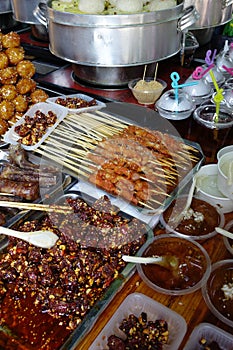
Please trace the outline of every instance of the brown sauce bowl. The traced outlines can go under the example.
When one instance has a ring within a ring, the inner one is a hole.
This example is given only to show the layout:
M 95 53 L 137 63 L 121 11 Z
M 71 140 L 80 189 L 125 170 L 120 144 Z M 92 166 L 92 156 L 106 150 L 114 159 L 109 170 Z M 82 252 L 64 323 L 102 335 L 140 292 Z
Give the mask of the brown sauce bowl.
M 184 238 L 189 238 L 193 240 L 202 240 L 210 238 L 216 235 L 215 227 L 224 227 L 225 219 L 223 213 L 221 213 L 217 207 L 209 203 L 194 196 L 190 207 L 193 211 L 193 215 L 189 217 L 182 217 L 182 213 L 185 206 L 187 200 L 187 196 L 178 196 L 171 204 L 163 213 L 160 218 L 160 222 L 165 228 L 167 233 L 170 232 L 178 235 Z M 175 219 L 181 214 L 179 220 Z M 201 220 L 201 216 L 204 218 Z
M 171 234 L 162 234 L 148 241 L 142 253 L 142 257 L 151 256 L 175 256 L 178 260 L 177 267 L 166 267 L 155 264 L 137 264 L 137 269 L 140 276 L 147 285 L 153 289 L 161 293 L 171 295 L 182 295 L 191 293 L 201 288 L 208 278 L 211 270 L 211 264 L 209 256 L 205 249 L 197 242 Z

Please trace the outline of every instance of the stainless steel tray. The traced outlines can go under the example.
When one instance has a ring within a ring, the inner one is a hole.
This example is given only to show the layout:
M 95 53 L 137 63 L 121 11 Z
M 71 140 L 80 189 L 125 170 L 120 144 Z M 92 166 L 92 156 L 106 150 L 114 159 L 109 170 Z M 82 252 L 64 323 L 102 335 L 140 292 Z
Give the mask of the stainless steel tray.
M 64 164 L 64 171 L 69 174 L 79 179 L 79 183 L 78 190 L 88 194 L 91 193 L 93 197 L 98 198 L 102 195 L 107 193 L 111 197 L 112 201 L 126 212 L 130 213 L 134 212 L 136 217 L 139 216 L 146 216 L 146 222 L 150 221 L 151 217 L 161 214 L 169 205 L 174 197 L 184 189 L 184 188 L 193 177 L 194 173 L 198 171 L 204 160 L 204 156 L 201 148 L 199 144 L 183 139 L 179 136 L 177 131 L 169 121 L 160 117 L 155 111 L 144 109 L 146 108 L 134 105 L 121 103 L 107 103 L 104 111 L 120 122 L 126 122 L 135 125 L 148 128 L 152 130 L 158 130 L 174 137 L 176 140 L 181 141 L 186 145 L 193 147 L 197 152 L 198 159 L 195 164 L 179 181 L 178 185 L 162 203 L 162 205 L 153 209 L 149 209 L 145 207 L 134 205 L 120 197 L 116 197 L 105 190 L 99 188 L 87 180 L 82 174 L 78 174 L 70 168 L 67 168 Z M 75 168 L 79 167 L 78 160 Z M 77 148 L 78 146 L 78 140 L 77 142 Z M 44 156 L 46 160 L 46 154 Z

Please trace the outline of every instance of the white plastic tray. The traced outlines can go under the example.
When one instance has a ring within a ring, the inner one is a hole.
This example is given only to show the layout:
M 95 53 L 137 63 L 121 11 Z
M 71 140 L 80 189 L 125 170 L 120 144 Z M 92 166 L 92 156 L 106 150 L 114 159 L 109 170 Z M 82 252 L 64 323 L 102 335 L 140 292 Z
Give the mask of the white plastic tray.
M 177 350 L 186 332 L 187 328 L 187 324 L 183 317 L 163 305 L 141 293 L 132 293 L 126 297 L 126 298 L 103 329 L 89 348 L 89 350 L 99 350 L 108 349 L 107 342 L 109 336 L 113 334 L 117 336 L 122 337 L 122 331 L 118 328 L 123 319 L 128 317 L 130 314 L 134 314 L 138 318 L 142 312 L 147 313 L 148 320 L 154 321 L 157 319 L 161 319 L 165 320 L 168 324 L 168 328 L 169 336 L 168 344 L 164 344 L 163 347 L 164 350 Z
M 34 150 L 39 147 L 57 126 L 66 116 L 67 114 L 67 110 L 57 105 L 52 105 L 48 103 L 44 102 L 42 102 L 34 105 L 25 113 L 23 117 L 18 120 L 5 134 L 4 137 L 4 141 L 11 144 L 15 145 L 17 144 L 20 137 L 15 131 L 15 127 L 24 123 L 25 121 L 25 116 L 27 115 L 33 117 L 38 110 L 39 110 L 45 114 L 46 114 L 50 111 L 54 112 L 56 114 L 57 118 L 57 119 L 56 123 L 52 126 L 48 128 L 46 132 L 38 142 L 34 145 L 29 146 L 22 144 L 22 147 L 27 150 Z
M 72 108 L 68 108 L 64 106 L 61 106 L 61 107 L 65 108 L 68 112 L 74 113 L 78 113 L 94 111 L 101 109 L 107 106 L 102 102 L 96 99 L 95 99 L 97 104 L 94 106 L 79 108 L 78 109 Z M 59 98 L 64 98 L 62 99 L 77 97 L 75 98 L 80 98 L 89 102 L 90 101 L 94 98 L 84 94 L 72 94 L 70 95 L 64 95 L 53 97 L 48 98 L 46 101 L 57 106 L 60 106 L 60 105 L 56 103 L 56 100 Z
M 188 340 L 183 350 L 200 350 L 201 348 L 199 344 L 199 342 L 201 338 L 205 338 L 208 342 L 216 341 L 221 349 L 228 350 L 232 350 L 233 348 L 233 335 L 211 324 L 207 323 L 200 323 L 199 325 L 195 327 Z

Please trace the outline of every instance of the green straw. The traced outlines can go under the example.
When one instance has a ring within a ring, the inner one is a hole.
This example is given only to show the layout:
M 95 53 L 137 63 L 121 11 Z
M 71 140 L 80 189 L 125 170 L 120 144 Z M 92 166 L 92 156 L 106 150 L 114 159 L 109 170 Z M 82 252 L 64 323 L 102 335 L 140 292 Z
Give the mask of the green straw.
M 214 118 L 214 122 L 217 123 L 218 123 L 219 119 L 220 105 L 222 101 L 224 98 L 223 93 L 222 95 L 223 89 L 220 89 L 215 78 L 214 74 L 212 70 L 209 71 L 209 72 L 214 85 L 216 90 L 216 95 L 215 93 L 214 99 L 213 97 L 216 106 L 216 110 Z

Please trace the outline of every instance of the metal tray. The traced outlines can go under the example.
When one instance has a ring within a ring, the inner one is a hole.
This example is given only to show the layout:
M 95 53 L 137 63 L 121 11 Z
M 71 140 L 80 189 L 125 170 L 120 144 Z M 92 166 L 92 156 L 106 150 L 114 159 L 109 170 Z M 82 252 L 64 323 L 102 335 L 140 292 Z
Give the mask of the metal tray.
M 78 178 L 79 181 L 77 189 L 80 191 L 88 194 L 91 193 L 94 198 L 98 198 L 104 194 L 108 194 L 117 206 L 124 209 L 122 210 L 129 213 L 134 212 L 136 217 L 140 216 L 145 217 L 147 223 L 150 221 L 152 217 L 159 215 L 170 205 L 175 196 L 182 192 L 185 187 L 192 179 L 194 174 L 197 172 L 204 161 L 204 156 L 200 145 L 191 141 L 183 139 L 178 135 L 177 131 L 170 122 L 159 116 L 155 111 L 147 110 L 143 107 L 139 107 L 135 105 L 120 103 L 107 103 L 106 106 L 105 112 L 121 122 L 123 121 L 136 125 L 149 128 L 152 130 L 157 130 L 169 134 L 179 141 L 181 141 L 187 145 L 191 146 L 197 150 L 198 160 L 193 168 L 182 178 L 180 180 L 178 185 L 168 198 L 165 199 L 161 206 L 155 209 L 148 209 L 145 207 L 136 206 L 119 197 L 115 197 L 106 191 L 99 188 L 90 182 L 84 177 L 82 175 L 78 175 L 73 171 L 64 166 L 64 171 L 74 177 Z
M 129 263 L 123 269 L 119 274 L 119 275 L 110 285 L 106 290 L 103 295 L 93 306 L 88 312 L 76 329 L 70 333 L 65 342 L 60 347 L 51 349 L 52 350 L 71 350 L 75 349 L 80 342 L 88 332 L 89 332 L 100 315 L 103 312 L 110 302 L 121 289 L 129 278 L 131 277 L 135 270 L 135 264 Z M 44 213 L 32 211 L 27 213 L 16 221 L 14 223 L 11 227 L 16 228 L 25 221 L 31 220 L 38 219 L 43 217 Z M 82 198 L 82 194 L 78 192 L 72 192 L 64 194 L 62 197 L 57 198 L 56 203 L 64 202 L 67 197 L 76 198 Z M 148 225 L 145 225 L 147 237 L 146 240 L 153 238 L 153 232 Z M 14 336 L 14 330 L 3 326 L 4 327 L 0 327 L 0 332 L 9 332 Z M 88 198 L 85 194 L 85 201 L 91 204 L 96 200 L 90 196 Z M 128 215 L 119 211 L 118 215 L 122 216 L 126 219 L 133 219 Z M 140 255 L 141 250 L 142 250 L 145 243 L 138 251 L 136 255 Z M 7 251 L 7 247 L 5 247 L 3 251 Z

